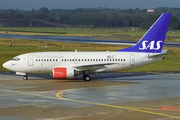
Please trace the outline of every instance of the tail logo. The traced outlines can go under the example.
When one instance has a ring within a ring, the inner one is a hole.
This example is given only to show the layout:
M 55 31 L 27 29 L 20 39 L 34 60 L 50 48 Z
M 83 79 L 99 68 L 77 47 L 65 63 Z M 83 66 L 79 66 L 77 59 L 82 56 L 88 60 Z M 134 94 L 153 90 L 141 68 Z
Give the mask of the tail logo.
M 148 44 L 147 45 L 148 41 L 146 40 L 142 42 L 142 47 L 143 48 L 139 47 L 140 50 L 147 50 L 149 48 L 151 50 L 159 50 L 161 48 L 160 43 L 164 42 L 162 41 L 157 41 L 156 44 L 156 48 L 155 45 L 155 41 L 152 41 Z

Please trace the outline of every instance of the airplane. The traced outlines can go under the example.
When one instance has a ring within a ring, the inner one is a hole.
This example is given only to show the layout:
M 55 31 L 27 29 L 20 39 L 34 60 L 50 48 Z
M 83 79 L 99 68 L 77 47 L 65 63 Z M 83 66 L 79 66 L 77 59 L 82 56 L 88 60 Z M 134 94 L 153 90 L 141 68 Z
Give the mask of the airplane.
M 5 68 L 15 72 L 19 75 L 24 75 L 23 79 L 26 80 L 28 79 L 27 73 L 51 73 L 55 79 L 73 79 L 75 75 L 83 74 L 84 81 L 89 81 L 92 79 L 88 74 L 103 73 L 119 71 L 122 71 L 135 68 L 155 62 L 159 61 L 164 59 L 165 54 L 167 54 L 167 50 L 162 50 L 167 31 L 168 31 L 168 27 L 171 16 L 171 13 L 163 13 L 139 41 L 138 43 L 133 46 L 113 52 L 105 51 L 107 52 L 77 52 L 77 50 L 74 52 L 40 52 L 28 53 L 16 56 L 13 59 L 6 62 L 2 65 Z

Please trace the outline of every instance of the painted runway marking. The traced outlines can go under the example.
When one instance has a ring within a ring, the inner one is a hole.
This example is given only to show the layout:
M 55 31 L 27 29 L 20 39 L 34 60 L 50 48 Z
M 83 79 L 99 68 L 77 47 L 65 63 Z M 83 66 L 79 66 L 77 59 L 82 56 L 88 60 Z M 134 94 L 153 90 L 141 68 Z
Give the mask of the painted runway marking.
M 151 114 L 163 116 L 168 117 L 179 119 L 180 119 L 180 117 L 168 115 L 154 112 L 143 110 L 135 108 L 120 106 L 113 105 L 98 103 L 88 102 L 84 101 L 76 100 L 65 98 L 59 95 L 67 91 L 74 90 L 78 90 L 76 89 L 66 89 L 68 90 L 64 90 L 62 91 L 57 93 L 56 96 L 58 98 L 64 100 L 75 102 L 84 103 L 94 105 L 104 106 L 109 107 L 118 108 L 130 110 L 135 111 L 146 113 Z
M 154 112 L 143 110 L 135 108 L 129 107 L 120 106 L 105 104 L 99 103 L 95 103 L 83 101 L 75 100 L 62 97 L 59 95 L 67 91 L 74 90 L 79 90 L 77 89 L 71 89 L 63 90 L 57 93 L 56 92 L 56 97 L 54 97 L 42 95 L 37 94 L 33 93 L 27 93 L 16 91 L 1 89 L 0 90 L 3 91 L 14 93 L 25 95 L 37 96 L 42 97 L 53 99 L 59 100 L 63 100 L 75 102 L 84 103 L 94 105 L 96 105 L 110 107 L 124 109 L 135 111 L 146 113 L 151 114 L 162 116 L 173 118 L 180 119 L 180 117 L 168 115 Z M 82 89 L 84 88 L 80 88 L 78 89 Z
M 180 111 L 180 108 L 170 107 L 158 107 L 158 109 L 165 110 Z
M 161 108 L 163 107 L 151 108 L 137 107 L 132 107 L 130 108 L 141 109 L 154 110 L 159 110 L 163 111 L 161 110 L 172 111 L 180 111 L 180 108 L 173 108 L 169 109 L 171 108 L 167 109 L 169 108 L 163 108 L 165 107 Z

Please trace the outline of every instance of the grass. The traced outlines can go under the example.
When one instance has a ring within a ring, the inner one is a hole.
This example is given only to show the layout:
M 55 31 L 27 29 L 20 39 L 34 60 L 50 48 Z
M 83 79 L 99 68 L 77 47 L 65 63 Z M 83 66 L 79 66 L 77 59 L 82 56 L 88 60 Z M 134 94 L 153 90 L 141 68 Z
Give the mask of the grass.
M 105 51 L 109 50 L 110 51 L 114 51 L 128 47 L 129 46 L 111 45 L 92 44 L 82 43 L 73 43 L 65 42 L 45 41 L 38 41 L 32 40 L 14 39 L 0 38 L 0 65 L 1 65 L 5 62 L 11 59 L 15 56 L 20 54 L 34 52 L 54 51 L 64 51 L 62 50 L 63 44 L 65 47 L 65 51 L 75 51 L 77 48 L 78 50 L 79 51 Z M 137 68 L 136 69 L 128 70 L 128 72 L 159 72 L 172 71 L 176 71 L 180 70 L 180 48 L 163 47 L 165 48 L 163 49 L 167 49 L 171 51 L 178 51 L 173 54 L 166 55 L 166 57 L 163 61 L 157 62 L 152 64 Z M 0 71 L 8 71 L 2 67 L 0 67 Z M 8 43 L 11 42 L 12 46 L 10 47 L 8 47 Z M 48 49 L 44 49 L 47 43 L 48 46 Z

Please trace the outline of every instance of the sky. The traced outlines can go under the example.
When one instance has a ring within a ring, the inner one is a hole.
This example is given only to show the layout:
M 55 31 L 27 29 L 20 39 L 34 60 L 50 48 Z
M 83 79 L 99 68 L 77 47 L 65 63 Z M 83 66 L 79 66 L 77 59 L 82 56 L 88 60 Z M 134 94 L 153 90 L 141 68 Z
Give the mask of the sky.
M 41 7 L 45 7 L 49 9 L 49 10 L 54 9 L 67 9 L 86 8 L 95 8 L 99 7 L 112 8 L 129 9 L 129 8 L 136 9 L 134 8 L 147 9 L 152 9 L 160 7 L 170 7 L 168 8 L 176 7 L 180 7 L 180 0 L 0 0 L 0 9 L 16 9 L 25 10 L 40 9 Z

